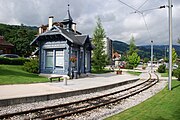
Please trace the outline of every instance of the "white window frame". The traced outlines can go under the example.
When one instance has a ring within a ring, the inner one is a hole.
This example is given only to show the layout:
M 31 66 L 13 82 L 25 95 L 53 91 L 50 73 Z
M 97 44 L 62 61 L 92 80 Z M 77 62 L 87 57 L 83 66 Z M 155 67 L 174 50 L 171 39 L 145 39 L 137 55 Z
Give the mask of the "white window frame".
M 54 61 L 55 59 L 54 63 L 56 64 L 54 64 L 56 68 L 60 69 L 64 69 L 64 60 L 65 62 L 64 57 L 65 53 L 64 55 L 64 50 L 62 49 L 58 50 L 57 48 L 55 51 L 55 57 Z M 57 65 L 57 59 L 56 52 L 58 51 L 62 51 L 62 57 L 61 55 L 62 63 L 62 67 L 58 66 Z
M 65 56 L 64 51 L 63 49 L 44 49 L 44 62 L 45 60 L 44 65 L 44 69 L 55 69 L 55 68 L 64 70 L 65 69 L 64 64 L 65 60 L 64 59 L 64 54 Z M 57 58 L 56 55 L 56 51 L 62 51 L 62 58 L 63 64 L 62 62 L 62 67 L 60 67 L 56 66 L 56 62 Z M 52 51 L 53 52 L 52 55 L 53 53 L 52 59 L 52 63 L 53 61 L 52 66 L 53 67 L 46 67 L 47 61 L 47 51 Z

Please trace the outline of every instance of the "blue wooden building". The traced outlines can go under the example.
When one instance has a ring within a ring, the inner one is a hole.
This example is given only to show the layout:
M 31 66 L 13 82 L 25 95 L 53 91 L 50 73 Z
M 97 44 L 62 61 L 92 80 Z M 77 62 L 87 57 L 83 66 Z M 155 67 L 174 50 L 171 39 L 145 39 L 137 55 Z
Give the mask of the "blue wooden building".
M 89 35 L 84 35 L 77 31 L 76 28 L 76 23 L 74 23 L 68 8 L 67 15 L 62 22 L 53 22 L 53 17 L 49 17 L 49 21 L 48 28 L 47 26 L 45 31 L 43 28 L 44 26 L 39 28 L 40 33 L 31 43 L 31 45 L 38 46 L 39 58 L 39 63 L 40 61 L 39 67 L 39 71 L 40 73 L 49 74 L 56 74 L 67 75 L 72 76 L 73 71 L 75 71 L 80 75 L 82 74 L 91 72 L 91 55 L 92 45 L 90 40 Z M 72 63 L 71 58 L 74 57 L 76 61 Z

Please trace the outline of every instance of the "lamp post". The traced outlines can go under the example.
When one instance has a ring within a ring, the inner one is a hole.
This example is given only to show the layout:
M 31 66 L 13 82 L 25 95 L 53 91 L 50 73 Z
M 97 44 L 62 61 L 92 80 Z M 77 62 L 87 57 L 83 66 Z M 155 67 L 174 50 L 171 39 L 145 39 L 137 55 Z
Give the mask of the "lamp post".
M 151 41 L 151 74 L 153 71 L 153 41 Z
M 171 86 L 172 76 L 172 0 L 168 0 L 169 14 L 169 70 L 168 85 L 168 89 L 171 90 Z

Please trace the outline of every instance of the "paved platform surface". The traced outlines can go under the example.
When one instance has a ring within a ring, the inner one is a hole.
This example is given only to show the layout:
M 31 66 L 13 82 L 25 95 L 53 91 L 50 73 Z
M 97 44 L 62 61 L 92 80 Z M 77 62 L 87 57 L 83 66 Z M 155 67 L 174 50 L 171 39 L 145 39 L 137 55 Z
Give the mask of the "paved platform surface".
M 105 85 L 117 83 L 134 79 L 142 78 L 140 79 L 146 79 L 149 77 L 148 73 L 144 73 L 140 75 L 142 76 L 136 76 L 128 74 L 125 72 L 124 71 L 122 75 L 117 75 L 113 72 L 114 73 L 98 74 L 93 74 L 88 77 L 84 78 L 83 78 L 68 80 L 66 86 L 64 82 L 54 82 L 30 84 L 11 85 L 1 85 L 0 88 L 0 99 L 6 99 L 24 97 L 31 96 L 44 95 L 49 94 L 66 92 L 70 91 L 79 90 L 90 88 L 93 88 L 103 86 Z

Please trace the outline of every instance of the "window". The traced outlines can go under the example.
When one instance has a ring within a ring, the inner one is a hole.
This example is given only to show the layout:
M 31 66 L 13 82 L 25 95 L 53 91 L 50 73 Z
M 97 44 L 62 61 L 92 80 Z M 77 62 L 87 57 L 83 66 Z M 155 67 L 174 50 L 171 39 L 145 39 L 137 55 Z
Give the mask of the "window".
M 56 55 L 55 53 L 56 59 L 55 59 L 56 61 L 55 64 L 56 62 L 55 66 L 61 68 L 63 68 L 64 64 L 64 54 L 63 50 L 57 50 L 55 51 Z
M 45 66 L 46 68 L 53 67 L 53 50 L 46 50 L 45 61 Z

